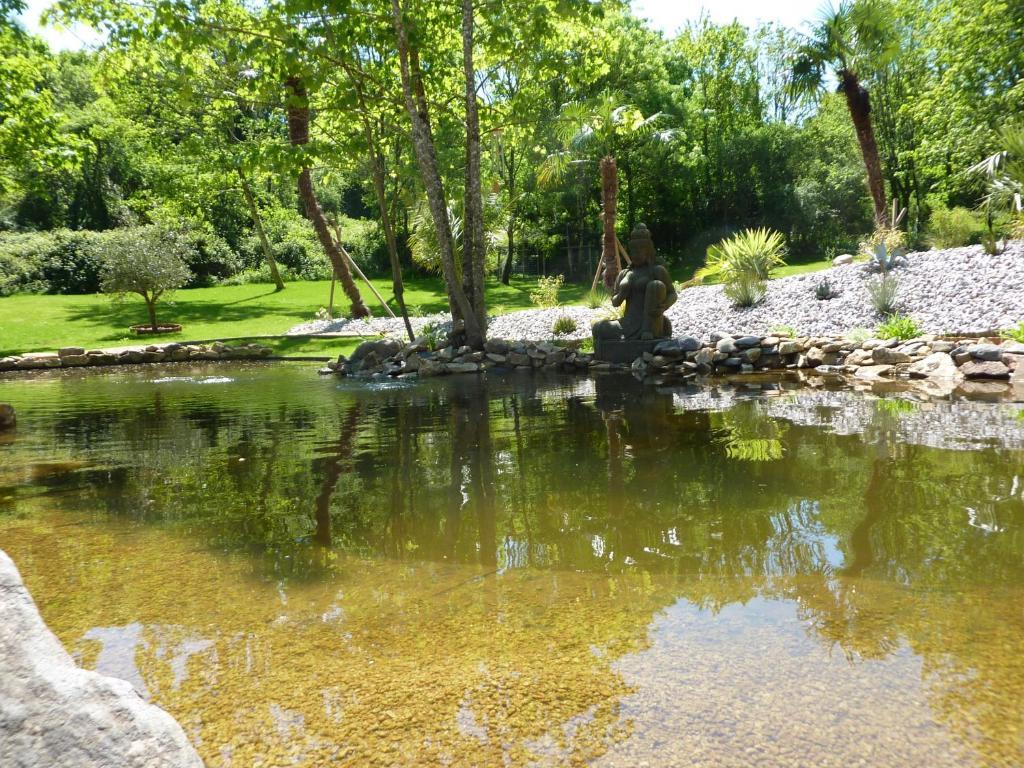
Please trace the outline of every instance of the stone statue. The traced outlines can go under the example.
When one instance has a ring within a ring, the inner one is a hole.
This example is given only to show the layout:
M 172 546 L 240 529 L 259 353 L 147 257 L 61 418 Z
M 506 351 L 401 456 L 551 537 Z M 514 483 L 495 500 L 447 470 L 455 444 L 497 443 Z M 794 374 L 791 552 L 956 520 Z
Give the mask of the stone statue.
M 618 307 L 625 301 L 626 307 L 622 319 L 601 321 L 592 326 L 596 349 L 601 346 L 601 341 L 649 341 L 671 336 L 671 323 L 663 314 L 677 299 L 677 294 L 670 276 L 664 265 L 657 261 L 653 242 L 649 230 L 641 223 L 631 233 L 628 249 L 633 263 L 621 271 L 616 280 L 612 297 L 612 305 Z

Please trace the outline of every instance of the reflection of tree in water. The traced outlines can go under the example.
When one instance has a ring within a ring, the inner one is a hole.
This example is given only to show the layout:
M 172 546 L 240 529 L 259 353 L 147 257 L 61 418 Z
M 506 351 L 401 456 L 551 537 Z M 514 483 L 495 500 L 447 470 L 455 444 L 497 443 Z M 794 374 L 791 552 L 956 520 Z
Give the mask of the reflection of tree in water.
M 923 655 L 936 709 L 954 725 L 976 721 L 966 741 L 989 740 L 1006 755 L 1013 736 L 1000 735 L 994 721 L 1021 692 L 1023 620 L 994 599 L 991 614 L 978 596 L 1001 585 L 1024 584 L 1024 508 L 1011 486 L 1024 461 L 1013 451 L 957 451 L 908 446 L 896 438 L 903 408 L 879 407 L 877 418 L 862 435 L 846 436 L 768 418 L 755 398 L 720 414 L 675 409 L 671 396 L 622 377 L 599 377 L 595 393 L 567 394 L 533 377 L 506 382 L 452 382 L 409 390 L 345 393 L 317 406 L 280 399 L 258 406 L 215 398 L 181 405 L 162 397 L 134 410 L 105 409 L 62 442 L 107 465 L 80 502 L 85 507 L 99 499 L 116 513 L 181 525 L 210 549 L 250 552 L 254 572 L 266 578 L 322 578 L 331 571 L 323 549 L 402 560 L 415 568 L 434 560 L 474 567 L 470 575 L 529 565 L 551 573 L 664 574 L 677 579 L 671 594 L 711 610 L 759 596 L 794 600 L 813 637 L 842 649 L 852 659 L 880 659 L 906 644 Z M 104 457 L 96 445 L 116 433 L 125 453 Z M 968 518 L 967 508 L 985 511 L 985 528 Z

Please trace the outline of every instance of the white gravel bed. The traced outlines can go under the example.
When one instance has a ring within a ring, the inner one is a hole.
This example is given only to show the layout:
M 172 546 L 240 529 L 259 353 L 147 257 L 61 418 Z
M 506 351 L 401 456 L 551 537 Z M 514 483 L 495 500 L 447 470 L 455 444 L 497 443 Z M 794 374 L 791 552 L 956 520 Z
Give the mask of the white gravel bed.
M 733 333 L 766 334 L 781 326 L 793 327 L 801 335 L 838 335 L 860 328 L 871 330 L 881 321 L 872 307 L 865 283 L 876 277 L 867 264 L 860 263 L 769 281 L 765 302 L 755 308 L 735 309 L 724 296 L 722 286 L 698 286 L 680 292 L 678 301 L 667 311 L 676 337 L 689 335 L 704 337 L 717 330 Z M 912 316 L 926 332 L 978 334 L 1011 327 L 1024 320 L 1024 241 L 1013 241 L 1002 254 L 988 256 L 980 246 L 910 253 L 905 264 L 892 271 L 899 279 L 899 312 Z M 553 338 L 552 325 L 559 316 L 567 315 L 576 319 L 576 331 L 561 338 L 588 338 L 592 321 L 601 317 L 602 311 L 573 306 L 548 309 L 524 310 L 490 318 L 488 336 L 519 340 L 543 340 Z M 369 320 L 314 321 L 291 328 L 288 334 L 347 333 L 402 335 L 405 329 L 401 319 L 375 317 Z M 823 302 L 815 298 L 815 287 L 825 278 L 838 296 Z M 416 332 L 429 323 L 447 324 L 447 315 L 411 318 Z

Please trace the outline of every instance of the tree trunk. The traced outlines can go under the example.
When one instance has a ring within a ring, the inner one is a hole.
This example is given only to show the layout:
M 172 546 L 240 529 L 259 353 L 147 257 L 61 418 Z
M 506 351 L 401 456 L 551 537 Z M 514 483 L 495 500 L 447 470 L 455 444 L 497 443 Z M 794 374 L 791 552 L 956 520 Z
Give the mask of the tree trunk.
M 481 152 L 479 119 L 473 51 L 474 19 L 472 0 L 462 0 L 462 21 L 463 67 L 465 91 L 466 156 L 464 200 L 463 271 L 463 285 L 473 307 L 476 320 L 482 333 L 486 333 L 486 302 L 485 298 L 486 246 L 481 183 Z
M 146 295 L 142 295 L 145 300 L 150 321 L 151 328 L 154 333 L 157 333 L 158 327 L 155 310 L 156 298 Z
M 866 169 L 869 189 L 873 201 L 876 226 L 885 226 L 887 219 L 887 209 L 884 179 L 877 145 L 871 120 L 871 110 L 869 94 L 852 72 L 840 72 L 840 88 L 845 95 L 849 112 L 854 125 Z
M 509 201 L 508 221 L 506 226 L 507 244 L 507 253 L 501 274 L 501 283 L 509 286 L 515 251 L 514 244 L 514 237 L 517 214 L 517 204 L 515 200 L 515 184 L 516 180 L 515 155 L 514 148 L 509 148 L 508 152 L 504 154 L 504 163 L 506 170 L 506 184 Z
M 370 316 L 370 311 L 363 301 L 348 266 L 331 233 L 329 225 L 316 196 L 309 168 L 304 166 L 298 177 L 298 193 L 303 202 L 307 216 L 312 223 L 321 244 L 330 261 L 347 297 L 349 298 L 353 317 L 358 318 Z M 287 110 L 289 139 L 293 146 L 307 145 L 309 138 L 309 110 L 306 89 L 300 78 L 292 77 L 285 82 L 290 94 Z
M 265 231 L 260 213 L 255 201 L 250 184 L 242 168 L 238 166 L 237 171 L 245 199 L 258 234 L 264 256 L 277 291 L 284 290 L 285 286 L 279 272 L 278 267 Z
M 603 158 L 600 163 L 602 190 L 603 243 L 602 248 L 603 278 L 604 284 L 609 291 L 613 289 L 619 271 L 616 248 L 616 221 L 618 184 L 615 158 L 609 155 Z
M 455 261 L 454 249 L 446 197 L 437 164 L 436 152 L 430 128 L 427 106 L 420 82 L 413 83 L 410 62 L 416 51 L 411 50 L 399 0 L 392 0 L 393 22 L 397 40 L 403 94 L 406 110 L 409 115 L 414 149 L 437 234 L 443 272 L 449 295 L 449 300 L 454 320 L 461 314 L 465 324 L 466 340 L 470 346 L 481 347 L 484 339 L 482 330 L 476 320 L 474 309 L 461 286 Z M 417 82 L 420 74 L 417 67 Z
M 515 213 L 510 211 L 510 218 L 506 229 L 507 241 L 507 251 L 506 258 L 503 265 L 501 276 L 501 283 L 507 286 L 510 285 L 510 280 L 513 264 L 515 245 L 514 241 L 515 223 Z

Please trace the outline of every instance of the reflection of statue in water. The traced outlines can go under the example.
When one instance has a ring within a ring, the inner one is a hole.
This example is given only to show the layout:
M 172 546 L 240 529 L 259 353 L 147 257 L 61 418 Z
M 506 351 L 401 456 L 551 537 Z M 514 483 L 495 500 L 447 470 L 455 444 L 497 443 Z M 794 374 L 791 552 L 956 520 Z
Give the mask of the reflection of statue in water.
M 671 324 L 663 314 L 678 298 L 668 271 L 656 258 L 653 242 L 649 230 L 641 223 L 633 231 L 630 237 L 629 250 L 632 261 L 617 277 L 612 296 L 612 305 L 618 307 L 625 301 L 627 307 L 621 320 L 607 320 L 596 323 L 593 328 L 594 340 L 648 340 L 671 337 Z

